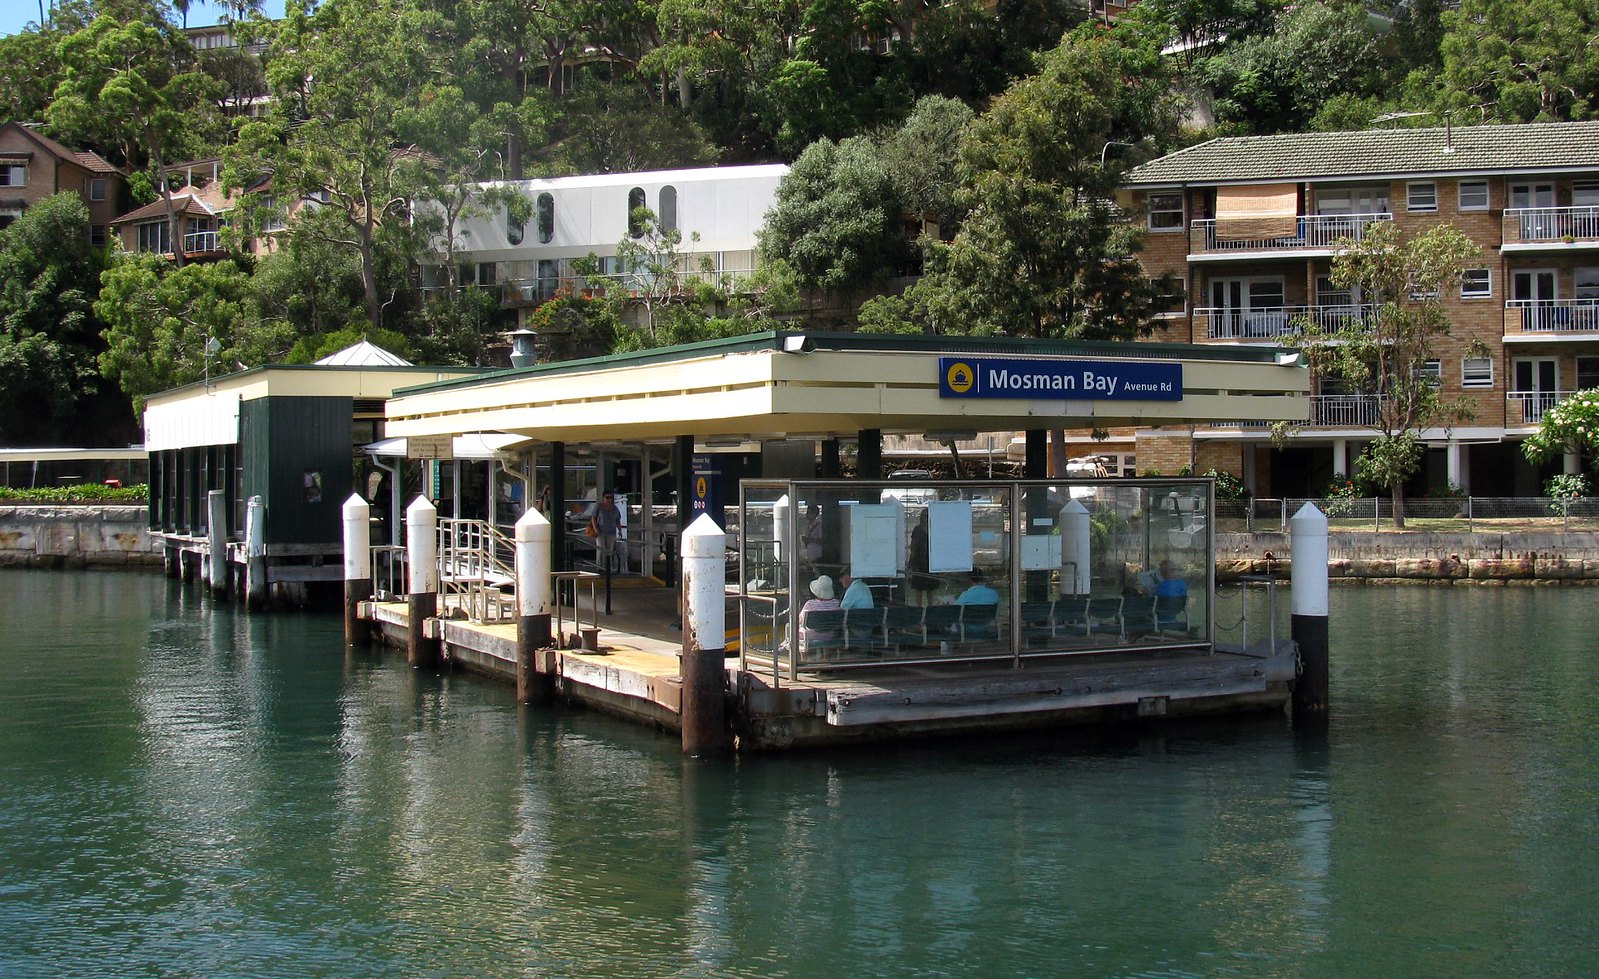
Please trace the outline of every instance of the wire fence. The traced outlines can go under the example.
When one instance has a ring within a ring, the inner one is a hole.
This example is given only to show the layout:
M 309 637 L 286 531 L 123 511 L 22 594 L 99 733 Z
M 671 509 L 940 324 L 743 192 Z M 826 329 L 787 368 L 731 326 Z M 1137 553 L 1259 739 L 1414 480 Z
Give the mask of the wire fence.
M 1546 532 L 1599 531 L 1599 498 L 1553 499 L 1546 497 L 1454 497 L 1406 499 L 1403 504 L 1404 529 L 1414 531 L 1455 532 L 1492 532 L 1523 531 Z M 1307 503 L 1315 504 L 1328 518 L 1329 530 L 1381 532 L 1394 529 L 1392 499 L 1387 497 L 1337 498 L 1259 498 L 1246 501 L 1216 501 L 1217 532 L 1287 533 L 1292 516 Z

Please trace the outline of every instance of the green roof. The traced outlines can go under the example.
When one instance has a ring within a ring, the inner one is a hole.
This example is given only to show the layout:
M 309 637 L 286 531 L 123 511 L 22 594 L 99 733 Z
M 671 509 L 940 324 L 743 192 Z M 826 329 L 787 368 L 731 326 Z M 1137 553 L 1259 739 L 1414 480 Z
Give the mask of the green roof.
M 1412 128 L 1220 138 L 1201 143 L 1157 159 L 1131 170 L 1122 183 L 1128 187 L 1217 184 L 1429 175 L 1527 173 L 1599 169 L 1599 121 L 1439 128 Z
M 790 337 L 803 341 L 805 350 L 1034 356 L 1040 355 L 1262 363 L 1278 363 L 1278 357 L 1292 348 L 1262 345 L 1194 344 L 1136 341 L 1043 340 L 1013 337 L 764 331 L 754 334 L 589 358 L 553 362 L 437 381 L 395 390 L 394 397 L 427 391 L 491 384 L 506 380 L 647 365 L 706 356 L 783 350 Z

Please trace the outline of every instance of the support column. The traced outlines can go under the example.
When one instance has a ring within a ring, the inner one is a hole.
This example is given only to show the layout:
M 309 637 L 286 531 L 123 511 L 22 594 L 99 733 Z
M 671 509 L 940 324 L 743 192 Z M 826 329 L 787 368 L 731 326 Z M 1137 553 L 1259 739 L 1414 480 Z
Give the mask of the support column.
M 226 490 L 214 489 L 208 492 L 207 500 L 208 556 L 208 576 L 211 593 L 218 598 L 226 598 L 229 591 L 229 571 L 227 529 L 227 513 Z
M 426 621 L 438 615 L 437 510 L 425 495 L 419 495 L 407 510 L 408 617 L 407 652 L 409 664 L 414 668 L 433 668 L 437 666 L 439 641 L 427 638 L 425 633 Z
M 1048 449 L 1048 430 L 1026 430 L 1025 437 L 1024 479 L 1047 479 Z
M 820 454 L 819 477 L 825 479 L 831 479 L 840 477 L 841 459 L 839 440 L 835 437 L 822 440 L 820 447 Z
M 1465 464 L 1468 447 L 1452 438 L 1448 443 L 1446 449 L 1446 466 L 1447 472 L 1446 476 L 1449 486 L 1464 489 L 1469 489 L 1469 478 Z
M 858 434 L 857 465 L 857 478 L 864 480 L 879 480 L 883 478 L 882 446 L 882 433 L 880 429 L 861 429 Z
M 267 607 L 269 595 L 267 572 L 265 536 L 266 509 L 261 496 L 255 495 L 248 500 L 246 510 L 246 588 L 247 608 L 253 611 L 263 610 Z
M 1328 624 L 1328 520 L 1314 504 L 1306 503 L 1291 519 L 1292 574 L 1291 579 L 1292 610 L 1291 635 L 1298 647 L 1299 665 L 1293 691 L 1293 721 L 1296 727 L 1324 727 L 1328 718 L 1329 637 Z
M 1334 474 L 1341 474 L 1347 477 L 1353 477 L 1349 463 L 1348 441 L 1344 439 L 1334 439 L 1332 450 L 1332 470 Z
M 681 585 L 682 565 L 682 536 L 693 519 L 693 454 L 694 436 L 678 436 L 674 442 L 672 462 L 673 479 L 676 490 L 676 514 L 677 554 L 673 558 L 674 580 Z M 679 612 L 681 613 L 681 587 L 679 593 Z M 680 614 L 674 625 L 682 622 Z
M 567 523 L 566 518 L 567 501 L 565 495 L 566 488 L 565 451 L 564 442 L 557 441 L 550 443 L 550 465 L 551 507 L 549 516 L 552 524 L 550 543 L 551 550 L 550 567 L 557 571 L 570 570 L 567 559 L 566 534 Z
M 359 493 L 352 493 L 342 507 L 343 531 L 344 631 L 347 646 L 368 646 L 369 634 L 359 617 L 360 603 L 370 598 L 372 594 L 370 530 L 370 506 Z
M 1576 475 L 1582 473 L 1582 457 L 1580 453 L 1568 453 L 1563 453 L 1563 473 L 1569 475 Z
M 726 591 L 725 533 L 704 513 L 682 534 L 684 612 L 682 637 L 680 718 L 681 722 L 681 747 L 684 754 L 700 755 L 720 753 L 726 745 L 725 682 Z
M 551 605 L 550 548 L 551 524 L 536 508 L 530 507 L 515 525 L 515 553 L 516 595 L 518 607 L 516 658 L 517 701 L 524 704 L 546 703 L 552 699 L 554 688 L 554 658 L 551 633 Z

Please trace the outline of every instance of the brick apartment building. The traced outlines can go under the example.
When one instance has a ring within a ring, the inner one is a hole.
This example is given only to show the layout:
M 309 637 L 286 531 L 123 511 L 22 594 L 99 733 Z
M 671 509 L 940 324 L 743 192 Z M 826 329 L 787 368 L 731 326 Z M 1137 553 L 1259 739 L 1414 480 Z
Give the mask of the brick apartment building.
M 1150 274 L 1170 273 L 1184 283 L 1186 296 L 1172 304 L 1153 340 L 1207 344 L 1274 344 L 1304 316 L 1332 328 L 1373 314 L 1375 299 L 1336 289 L 1329 279 L 1335 242 L 1391 221 L 1408 233 L 1450 222 L 1482 247 L 1458 291 L 1443 297 L 1453 329 L 1435 344 L 1435 370 L 1446 398 L 1468 397 L 1476 417 L 1451 428 L 1426 431 L 1428 462 L 1413 491 L 1456 485 L 1477 495 L 1537 495 L 1549 469 L 1537 470 L 1520 455 L 1519 442 L 1535 430 L 1544 412 L 1574 391 L 1599 385 L 1599 122 L 1584 122 L 1321 133 L 1215 139 L 1157 159 L 1131 171 L 1124 183 L 1126 199 L 1148 228 L 1142 260 Z M 1138 469 L 1219 468 L 1240 475 L 1258 496 L 1313 495 L 1336 473 L 1350 473 L 1361 444 L 1370 439 L 1377 393 L 1343 389 L 1332 378 L 1314 381 L 1311 420 L 1275 448 L 1266 429 L 1241 425 L 1138 432 Z
M 17 219 L 29 207 L 59 192 L 70 191 L 80 194 L 90 213 L 90 243 L 101 247 L 108 242 L 108 228 L 123 202 L 126 178 L 117 168 L 95 153 L 74 151 L 28 126 L 17 122 L 8 122 L 0 126 L 0 227 L 5 227 Z

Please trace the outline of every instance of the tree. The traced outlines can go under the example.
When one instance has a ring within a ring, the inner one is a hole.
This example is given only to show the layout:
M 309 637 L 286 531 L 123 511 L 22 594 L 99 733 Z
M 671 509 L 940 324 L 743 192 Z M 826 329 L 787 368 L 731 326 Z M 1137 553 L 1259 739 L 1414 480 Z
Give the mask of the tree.
M 1377 40 L 1367 25 L 1367 13 L 1357 5 L 1302 4 L 1282 12 L 1273 31 L 1254 35 L 1230 45 L 1198 67 L 1199 78 L 1215 92 L 1214 104 L 1218 121 L 1242 123 L 1260 134 L 1303 130 L 1325 101 L 1338 95 L 1363 95 L 1380 88 Z
M 107 324 L 105 335 L 107 349 L 99 357 L 100 370 L 137 401 L 154 392 L 246 367 L 281 361 L 294 342 L 294 332 L 287 324 L 263 321 L 248 274 L 232 261 L 174 266 L 157 256 L 132 254 L 116 263 L 102 275 L 102 289 L 94 309 Z M 215 339 L 218 347 L 208 351 L 208 341 Z
M 563 100 L 562 127 L 567 135 L 554 157 L 561 168 L 580 173 L 626 172 L 710 165 L 717 160 L 717 151 L 694 119 L 675 107 L 651 98 L 637 83 L 588 84 Z
M 1369 319 L 1357 318 L 1338 329 L 1322 330 L 1307 322 L 1293 341 L 1307 351 L 1315 375 L 1339 380 L 1376 397 L 1376 412 L 1370 427 L 1376 434 L 1357 460 L 1357 473 L 1366 484 L 1390 488 L 1395 526 L 1404 527 L 1404 483 L 1418 471 L 1426 449 L 1419 431 L 1471 418 L 1468 402 L 1444 400 L 1437 378 L 1425 371 L 1436 341 L 1450 332 L 1450 321 L 1441 296 L 1457 289 L 1467 263 L 1481 258 L 1480 247 L 1452 225 L 1439 225 L 1406 239 L 1392 223 L 1369 224 L 1360 240 L 1341 240 L 1332 261 L 1331 278 L 1335 287 L 1377 300 L 1375 314 Z
M 813 143 L 799 156 L 780 185 L 758 242 L 763 264 L 784 263 L 792 270 L 800 287 L 810 293 L 848 300 L 890 276 L 909 256 L 909 245 L 900 227 L 904 208 L 875 145 L 866 137 L 852 137 L 838 144 L 826 139 Z
M 196 70 L 191 46 L 150 6 L 140 18 L 124 22 L 104 13 L 85 29 L 64 37 L 59 48 L 65 71 L 46 115 L 52 130 L 70 139 L 115 143 L 131 168 L 147 162 L 165 204 L 172 241 L 180 241 L 176 210 L 165 174 L 167 162 L 188 156 L 214 134 L 217 115 L 209 111 L 220 85 L 203 71 Z M 181 263 L 183 250 L 174 248 L 175 258 Z
M 70 441 L 94 445 L 132 432 L 125 400 L 106 396 L 94 370 L 95 358 L 103 348 L 93 307 L 107 253 L 88 244 L 89 214 L 78 194 L 64 191 L 29 207 L 12 225 L 0 231 L 0 377 L 0 441 L 14 445 Z
M 264 31 L 268 44 L 267 74 L 274 95 L 270 116 L 247 123 L 226 155 L 226 182 L 234 188 L 251 186 L 270 174 L 275 195 L 282 199 L 315 199 L 321 221 L 311 227 L 329 241 L 351 248 L 359 255 L 367 317 L 373 327 L 383 326 L 385 302 L 379 286 L 386 238 L 407 255 L 414 251 L 406 229 L 416 157 L 396 145 L 396 118 L 416 103 L 431 71 L 427 38 L 443 30 L 442 22 L 417 10 L 408 0 L 330 0 L 311 12 L 304 2 L 292 3 L 283 19 Z
M 1583 120 L 1599 115 L 1599 50 L 1591 41 L 1599 31 L 1599 7 L 1589 0 L 1527 0 L 1513 5 L 1487 0 L 1463 0 L 1458 11 L 1442 14 L 1446 32 L 1440 44 L 1443 64 L 1441 100 L 1444 108 L 1472 110 L 1472 115 L 1491 121 L 1512 122 Z
M 938 96 L 926 96 L 918 101 L 902 125 L 880 137 L 880 156 L 902 206 L 909 215 L 932 217 L 945 238 L 953 234 L 964 214 L 956 202 L 959 189 L 957 168 L 959 143 L 976 116 L 963 102 Z
M 1115 214 L 1111 201 L 1121 165 L 1103 151 L 1112 141 L 1135 143 L 1147 134 L 1164 133 L 1172 123 L 1159 65 L 1149 53 L 1122 46 L 1091 27 L 1074 32 L 1044 58 L 1039 73 L 1012 86 L 973 126 L 960 154 L 961 201 L 970 211 L 951 244 L 931 247 L 928 274 L 915 293 L 924 317 L 941 332 L 1018 335 L 1045 338 L 1130 338 L 1148 330 L 1164 285 L 1147 282 L 1135 257 L 1141 235 Z

